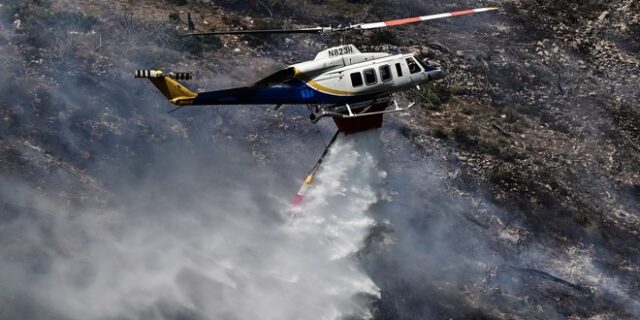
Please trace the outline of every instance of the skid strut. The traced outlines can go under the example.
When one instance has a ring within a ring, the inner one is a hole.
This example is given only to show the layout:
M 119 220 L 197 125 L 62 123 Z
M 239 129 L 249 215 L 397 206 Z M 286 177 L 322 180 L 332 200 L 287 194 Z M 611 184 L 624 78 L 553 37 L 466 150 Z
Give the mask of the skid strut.
M 310 117 L 311 121 L 314 123 L 318 122 L 321 118 L 327 117 L 344 118 L 351 118 L 364 117 L 374 115 L 399 112 L 408 110 L 414 106 L 416 102 L 410 102 L 405 106 L 399 106 L 396 99 L 390 99 L 388 100 L 374 100 L 356 105 L 345 104 L 341 105 L 331 105 L 325 106 L 321 105 L 313 107 Z M 388 103 L 387 107 L 382 110 L 370 111 L 372 106 L 381 104 L 382 103 Z

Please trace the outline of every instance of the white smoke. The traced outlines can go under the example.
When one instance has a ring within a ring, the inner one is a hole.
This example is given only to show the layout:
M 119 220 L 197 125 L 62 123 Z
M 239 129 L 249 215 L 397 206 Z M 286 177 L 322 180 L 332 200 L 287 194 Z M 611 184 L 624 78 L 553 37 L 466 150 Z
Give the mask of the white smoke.
M 378 171 L 376 148 L 380 149 L 377 133 L 339 137 L 300 208 L 292 209 L 281 199 L 274 199 L 268 187 L 268 177 L 244 177 L 229 169 L 211 179 L 201 172 L 201 165 L 186 163 L 183 157 L 168 162 L 183 161 L 175 173 L 157 172 L 168 175 L 166 183 L 135 191 L 122 207 L 92 212 L 71 213 L 39 198 L 37 192 L 21 191 L 23 200 L 40 212 L 54 212 L 54 217 L 19 217 L 14 221 L 0 225 L 0 232 L 16 237 L 21 242 L 11 244 L 0 256 L 0 281 L 8 292 L 18 292 L 30 298 L 27 303 L 42 309 L 45 318 L 55 315 L 70 319 L 146 318 L 163 319 L 335 319 L 345 316 L 370 317 L 367 302 L 357 297 L 378 295 L 378 289 L 359 267 L 353 255 L 363 246 L 363 241 L 374 221 L 365 214 L 378 199 L 376 187 L 384 174 Z M 198 190 L 192 197 L 182 201 L 167 191 L 173 189 Z M 229 185 L 227 178 L 240 179 L 236 185 Z M 257 181 L 262 185 L 254 187 L 243 186 Z

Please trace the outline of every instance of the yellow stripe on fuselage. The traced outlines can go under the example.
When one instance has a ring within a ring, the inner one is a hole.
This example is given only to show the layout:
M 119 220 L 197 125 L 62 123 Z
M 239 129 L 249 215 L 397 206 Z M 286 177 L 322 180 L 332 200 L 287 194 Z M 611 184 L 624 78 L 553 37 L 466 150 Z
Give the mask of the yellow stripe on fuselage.
M 344 96 L 352 96 L 357 94 L 355 92 L 340 90 L 335 89 L 324 86 L 313 80 L 309 77 L 300 71 L 299 69 L 295 68 L 295 72 L 294 76 L 298 79 L 306 83 L 310 87 L 318 91 L 325 93 Z

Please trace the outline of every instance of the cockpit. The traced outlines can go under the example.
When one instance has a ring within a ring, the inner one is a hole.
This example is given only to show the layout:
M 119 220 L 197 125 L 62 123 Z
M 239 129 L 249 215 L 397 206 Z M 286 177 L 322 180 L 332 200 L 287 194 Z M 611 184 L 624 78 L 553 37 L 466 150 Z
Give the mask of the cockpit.
M 434 71 L 440 69 L 435 65 L 431 65 L 427 63 L 427 59 L 419 55 L 414 55 L 413 58 L 408 58 L 407 61 L 408 66 L 411 73 L 415 73 L 421 71 L 419 67 L 418 68 L 418 64 L 420 65 L 422 70 L 426 72 Z
M 411 73 L 415 73 L 419 72 L 423 70 L 428 75 L 430 80 L 435 80 L 444 78 L 444 72 L 439 68 L 435 65 L 428 64 L 427 59 L 419 55 L 415 55 L 411 58 L 407 58 L 407 63 L 409 67 Z
M 417 62 L 416 64 L 416 59 L 413 57 L 406 59 L 407 65 L 411 74 L 417 73 L 422 71 L 418 64 Z

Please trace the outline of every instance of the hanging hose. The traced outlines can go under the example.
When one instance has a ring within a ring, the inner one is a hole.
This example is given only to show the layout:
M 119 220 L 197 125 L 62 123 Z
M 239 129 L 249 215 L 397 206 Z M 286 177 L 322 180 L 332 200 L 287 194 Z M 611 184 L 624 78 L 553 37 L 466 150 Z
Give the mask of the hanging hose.
M 330 141 L 326 146 L 324 151 L 316 163 L 313 167 L 309 172 L 305 180 L 300 188 L 294 197 L 291 203 L 294 206 L 299 206 L 302 201 L 307 190 L 310 186 L 313 181 L 315 175 L 319 169 L 324 159 L 328 153 L 331 146 L 336 140 L 338 136 L 340 131 L 338 129 Z

